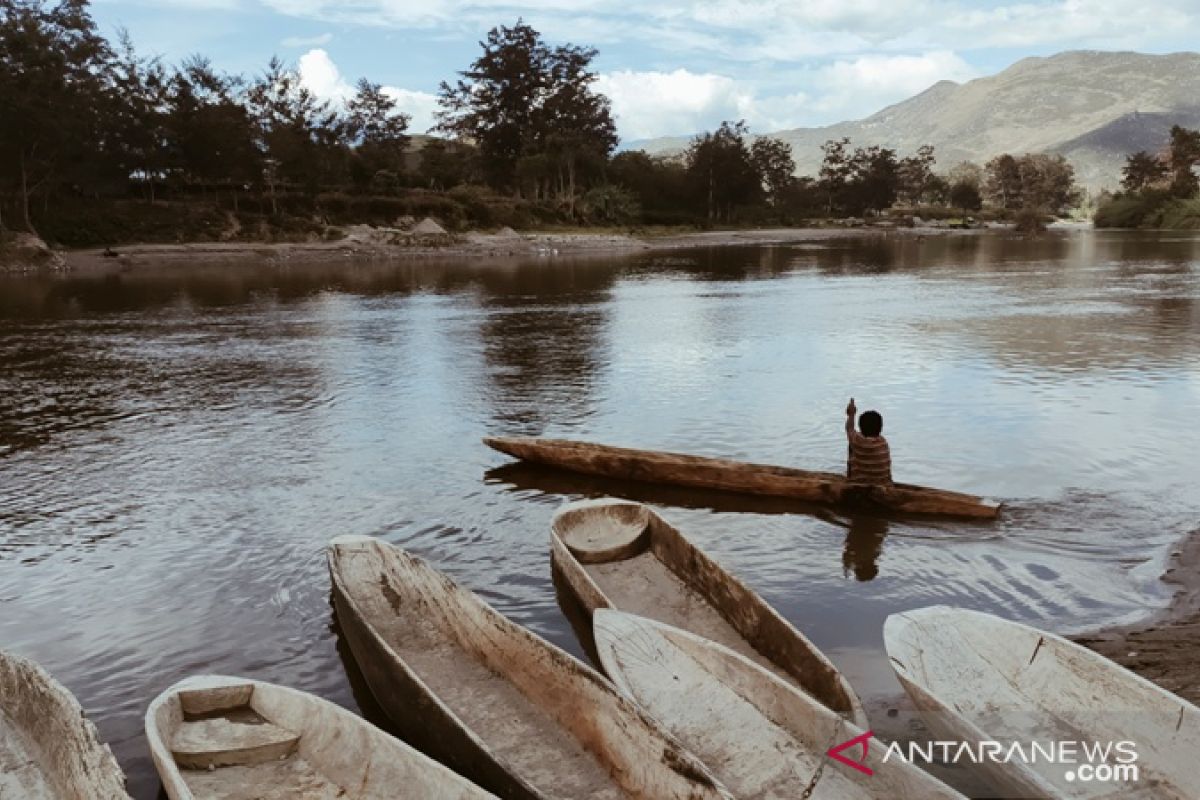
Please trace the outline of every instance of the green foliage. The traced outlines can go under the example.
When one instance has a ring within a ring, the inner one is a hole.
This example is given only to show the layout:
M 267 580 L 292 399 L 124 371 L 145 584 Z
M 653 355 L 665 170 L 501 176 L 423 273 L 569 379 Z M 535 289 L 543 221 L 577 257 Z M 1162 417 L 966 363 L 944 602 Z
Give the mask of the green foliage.
M 1061 215 L 1080 202 L 1081 193 L 1075 182 L 1074 169 L 1062 155 L 1028 154 L 1017 156 L 1003 154 L 990 160 L 985 167 L 984 197 L 994 206 L 1009 212 L 1031 209 L 1054 215 Z
M 1200 191 L 1200 183 L 1193 168 L 1200 162 L 1200 131 L 1188 129 L 1177 125 L 1170 130 L 1170 145 L 1169 154 L 1171 174 L 1171 191 L 1176 198 L 1192 198 Z
M 966 211 L 979 211 L 983 206 L 983 198 L 978 185 L 968 179 L 961 179 L 949 187 L 947 198 L 951 206 Z
M 901 159 L 897 166 L 898 179 L 897 196 L 901 202 L 916 205 L 923 203 L 940 202 L 944 197 L 947 189 L 946 182 L 932 172 L 936 163 L 935 148 L 931 145 L 922 145 L 915 155 Z
M 1200 199 L 1180 199 L 1174 197 L 1169 189 L 1162 189 L 1118 195 L 1101 204 L 1094 217 L 1094 225 L 1098 228 L 1132 228 L 1190 230 L 1200 230 Z
M 1101 204 L 1094 215 L 1093 222 L 1096 228 L 1139 228 L 1147 225 L 1152 216 L 1157 217 L 1157 212 L 1163 201 L 1161 197 L 1152 197 L 1146 194 L 1128 194 L 1114 197 L 1107 202 Z
M 581 204 L 584 218 L 588 223 L 607 225 L 619 225 L 632 223 L 640 217 L 641 209 L 638 200 L 632 191 L 616 185 L 603 185 L 589 190 L 582 199 Z
M 850 151 L 850 139 L 829 140 L 822 146 L 824 157 L 816 186 L 826 199 L 827 213 L 857 216 L 886 209 L 896 202 L 903 190 L 914 203 L 943 193 L 942 182 L 933 175 L 934 152 L 931 146 L 922 147 L 916 156 L 899 161 L 894 150 L 876 146 L 860 147 Z
M 763 136 L 755 139 L 751 145 L 750 160 L 762 183 L 762 187 L 770 204 L 776 207 L 780 206 L 793 183 L 796 166 L 790 145 L 780 139 Z
M 1035 207 L 1028 206 L 1018 210 L 1013 217 L 1016 232 L 1025 234 L 1037 234 L 1046 230 L 1045 212 Z
M 383 92 L 381 85 L 363 78 L 358 81 L 355 95 L 347 102 L 345 124 L 347 139 L 357 145 L 354 154 L 357 174 L 371 177 L 373 191 L 378 191 L 377 180 L 382 172 L 396 177 L 405 170 L 405 152 L 410 140 L 406 133 L 410 119 L 408 115 L 396 112 L 396 101 Z M 398 178 L 392 183 L 398 184 Z
M 733 222 L 735 209 L 741 205 L 752 205 L 763 197 L 763 178 L 756 168 L 747 139 L 750 132 L 743 121 L 723 122 L 717 131 L 703 134 L 692 140 L 685 157 L 688 181 L 697 198 L 701 198 L 706 219 L 710 222 Z
M 1157 187 L 1169 174 L 1169 166 L 1157 157 L 1145 151 L 1140 151 L 1129 156 L 1125 165 L 1122 170 L 1122 189 L 1126 192 L 1137 192 L 1147 189 Z
M 439 95 L 439 130 L 475 144 L 481 153 L 485 180 L 497 190 L 515 189 L 520 178 L 537 182 L 539 192 L 546 187 L 574 203 L 578 162 L 591 156 L 604 161 L 618 143 L 608 99 L 592 90 L 597 75 L 589 69 L 597 51 L 569 45 L 550 48 L 535 29 L 519 20 L 513 27 L 493 27 L 482 46 L 483 52 L 453 85 L 442 82 Z M 517 173 L 522 159 L 526 159 L 524 174 Z M 556 181 L 548 181 L 543 175 L 548 171 Z

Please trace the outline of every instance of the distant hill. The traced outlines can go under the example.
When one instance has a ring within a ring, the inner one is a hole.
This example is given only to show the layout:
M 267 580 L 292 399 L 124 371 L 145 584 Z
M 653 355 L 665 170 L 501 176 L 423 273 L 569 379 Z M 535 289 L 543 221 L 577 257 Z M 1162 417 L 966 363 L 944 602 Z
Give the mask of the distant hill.
M 1155 150 L 1165 145 L 1171 124 L 1200 125 L 1200 53 L 1149 55 L 1130 52 L 1071 51 L 1044 58 L 1026 58 L 998 74 L 961 84 L 944 81 L 911 98 L 863 119 L 817 128 L 802 128 L 772 133 L 792 145 L 798 174 L 816 174 L 821 160 L 820 145 L 830 139 L 849 137 L 856 146 L 876 144 L 894 148 L 905 156 L 926 143 L 935 145 L 941 170 L 967 159 L 981 163 L 1000 153 L 1046 152 L 1063 154 L 1075 165 L 1080 182 L 1093 189 L 1116 186 L 1126 154 L 1142 149 Z M 640 143 L 640 148 L 653 153 L 677 152 L 687 145 L 686 138 L 664 138 Z

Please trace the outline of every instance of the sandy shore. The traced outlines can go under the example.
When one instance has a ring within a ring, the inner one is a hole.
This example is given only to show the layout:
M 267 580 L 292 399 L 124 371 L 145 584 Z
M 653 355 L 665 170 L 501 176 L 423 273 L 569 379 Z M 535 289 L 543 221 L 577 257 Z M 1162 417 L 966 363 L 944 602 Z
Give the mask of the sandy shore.
M 353 258 L 357 260 L 391 260 L 463 258 L 493 258 L 609 255 L 697 248 L 781 244 L 849 237 L 880 236 L 972 235 L 979 230 L 863 228 L 795 228 L 694 232 L 660 235 L 641 235 L 610 233 L 468 233 L 457 236 L 395 243 L 394 231 L 354 225 L 345 239 L 327 242 L 277 243 L 229 242 L 131 245 L 115 247 L 115 255 L 96 248 L 63 252 L 67 270 L 79 270 L 117 265 L 133 267 L 166 264 L 245 262 L 303 263 Z
M 1075 640 L 1186 699 L 1200 705 L 1200 581 L 1200 529 L 1196 529 L 1172 554 L 1164 580 L 1175 587 L 1177 592 L 1171 604 L 1165 611 L 1145 622 L 1075 636 Z

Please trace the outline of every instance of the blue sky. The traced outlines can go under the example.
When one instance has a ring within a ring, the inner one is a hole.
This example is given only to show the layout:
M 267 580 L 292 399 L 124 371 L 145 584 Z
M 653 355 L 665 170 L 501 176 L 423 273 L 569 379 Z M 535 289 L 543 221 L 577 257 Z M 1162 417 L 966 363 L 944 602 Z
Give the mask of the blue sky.
M 338 99 L 362 75 L 385 85 L 413 117 L 412 130 L 422 131 L 430 124 L 437 84 L 471 63 L 488 28 L 523 18 L 552 41 L 597 46 L 601 89 L 611 97 L 622 137 L 627 141 L 663 135 L 689 134 L 728 119 L 744 118 L 759 132 L 860 118 L 944 79 L 963 81 L 1000 70 L 1021 58 L 1072 49 L 1126 49 L 1161 53 L 1194 48 L 1200 34 L 1200 3 L 1195 0 L 877 0 L 667 0 L 643 5 L 620 0 L 533 0 L 527 3 L 485 0 L 93 0 L 93 14 L 106 34 L 127 27 L 140 50 L 173 63 L 194 52 L 208 55 L 221 69 L 248 74 L 259 71 L 273 54 L 299 67 L 306 82 L 321 95 Z

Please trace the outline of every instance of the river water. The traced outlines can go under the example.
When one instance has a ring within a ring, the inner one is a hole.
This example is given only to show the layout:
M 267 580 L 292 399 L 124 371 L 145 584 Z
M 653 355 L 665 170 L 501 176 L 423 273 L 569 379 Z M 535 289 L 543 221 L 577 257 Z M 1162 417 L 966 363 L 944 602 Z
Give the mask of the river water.
M 611 493 L 650 502 L 805 631 L 851 677 L 873 713 L 900 702 L 882 650 L 882 620 L 895 611 L 939 602 L 983 609 L 1063 633 L 1145 614 L 1169 599 L 1157 577 L 1173 544 L 1196 524 L 1200 505 L 1200 238 L 1079 231 L 1025 241 L 1004 235 L 835 237 L 782 246 L 715 249 L 585 260 L 547 257 L 518 262 L 214 266 L 0 279 L 0 647 L 37 659 L 75 692 L 127 771 L 135 798 L 154 798 L 160 789 L 141 733 L 144 708 L 167 684 L 198 671 L 245 675 L 313 691 L 382 722 L 338 637 L 323 550 L 337 533 L 371 534 L 419 552 L 513 618 L 574 653 L 584 654 L 556 599 L 549 568 L 547 524 L 563 500 Z M 849 396 L 883 412 L 898 479 L 988 495 L 1010 504 L 998 524 L 899 521 L 806 512 L 778 504 L 570 477 L 512 465 L 479 443 L 484 434 L 541 434 L 827 469 L 844 466 L 843 409 Z

